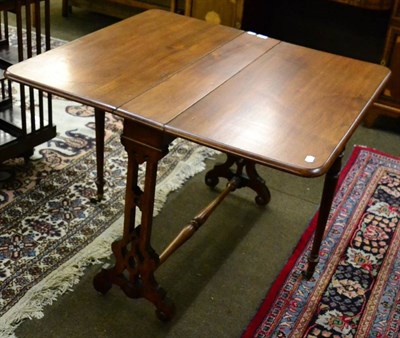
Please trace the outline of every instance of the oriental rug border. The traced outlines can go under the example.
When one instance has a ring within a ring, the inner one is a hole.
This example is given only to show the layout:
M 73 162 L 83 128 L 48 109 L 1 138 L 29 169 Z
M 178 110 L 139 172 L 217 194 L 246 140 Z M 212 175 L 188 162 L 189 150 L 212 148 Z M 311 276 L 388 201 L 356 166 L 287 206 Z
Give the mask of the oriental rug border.
M 399 333 L 400 317 L 400 159 L 366 147 L 356 146 L 341 174 L 320 254 L 321 259 L 313 278 L 307 281 L 303 277 L 301 272 L 305 269 L 316 223 L 316 214 L 284 267 L 271 287 L 256 314 L 242 335 L 243 338 L 256 337 L 330 337 L 397 337 Z

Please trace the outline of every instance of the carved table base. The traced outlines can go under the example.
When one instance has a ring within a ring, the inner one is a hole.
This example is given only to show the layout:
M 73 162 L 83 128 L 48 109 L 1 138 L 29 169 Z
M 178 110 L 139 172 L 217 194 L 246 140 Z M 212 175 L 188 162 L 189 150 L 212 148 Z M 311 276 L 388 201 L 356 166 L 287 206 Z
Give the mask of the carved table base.
M 112 248 L 116 261 L 115 266 L 109 269 L 104 269 L 96 275 L 93 282 L 96 290 L 104 294 L 111 288 L 112 284 L 119 285 L 126 295 L 132 298 L 145 298 L 155 305 L 157 316 L 164 321 L 170 319 L 174 313 L 174 305 L 166 297 L 166 292 L 159 286 L 153 274 L 159 265 L 159 258 L 157 254 L 152 248 L 150 243 L 152 226 L 153 211 L 158 161 L 168 153 L 168 144 L 172 141 L 165 138 L 163 133 L 151 132 L 148 127 L 139 125 L 125 119 L 122 141 L 128 154 L 128 165 L 127 184 L 125 202 L 125 211 L 124 230 L 122 239 L 113 243 Z M 146 173 L 143 191 L 138 185 L 138 174 L 139 164 L 146 164 Z M 136 206 L 142 211 L 141 223 L 139 226 L 135 226 Z
M 158 161 L 168 153 L 168 146 L 172 140 L 161 131 L 125 119 L 122 141 L 128 154 L 128 170 L 125 203 L 125 215 L 123 237 L 112 244 L 112 250 L 115 257 L 115 265 L 108 269 L 103 269 L 95 276 L 93 283 L 96 290 L 104 294 L 108 292 L 114 283 L 118 285 L 129 298 L 145 298 L 155 305 L 158 318 L 162 320 L 168 320 L 173 317 L 175 310 L 174 304 L 166 297 L 166 293 L 160 286 L 156 280 L 154 274 L 158 267 L 166 261 L 168 257 L 187 241 L 205 222 L 211 214 L 227 195 L 238 188 L 249 187 L 257 193 L 255 200 L 260 205 L 266 205 L 270 200 L 270 193 L 264 182 L 255 169 L 255 163 L 229 154 L 225 163 L 216 166 L 206 174 L 206 183 L 210 186 L 216 186 L 220 177 L 228 179 L 228 184 L 218 197 L 213 201 L 188 223 L 159 256 L 151 246 L 151 236 Z M 318 261 L 319 250 L 331 206 L 341 162 L 339 157 L 333 165 L 326 176 L 317 228 L 307 270 L 304 274 L 307 278 L 311 277 Z M 138 186 L 138 171 L 141 164 L 146 164 L 144 188 Z M 136 212 L 136 207 L 142 212 L 140 225 L 135 226 Z

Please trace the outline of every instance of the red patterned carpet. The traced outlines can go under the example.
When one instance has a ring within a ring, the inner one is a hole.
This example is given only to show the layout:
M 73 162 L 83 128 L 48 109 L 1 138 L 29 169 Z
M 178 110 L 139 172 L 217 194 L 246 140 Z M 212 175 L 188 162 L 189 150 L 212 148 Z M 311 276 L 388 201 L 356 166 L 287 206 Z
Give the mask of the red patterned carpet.
M 309 280 L 304 279 L 301 272 L 305 269 L 316 220 L 315 216 L 286 265 L 272 286 L 257 313 L 244 332 L 242 338 L 257 337 L 330 337 L 334 338 L 389 337 L 399 337 L 400 331 L 400 159 L 364 147 L 356 147 L 343 170 L 320 253 L 321 258 L 313 278 Z

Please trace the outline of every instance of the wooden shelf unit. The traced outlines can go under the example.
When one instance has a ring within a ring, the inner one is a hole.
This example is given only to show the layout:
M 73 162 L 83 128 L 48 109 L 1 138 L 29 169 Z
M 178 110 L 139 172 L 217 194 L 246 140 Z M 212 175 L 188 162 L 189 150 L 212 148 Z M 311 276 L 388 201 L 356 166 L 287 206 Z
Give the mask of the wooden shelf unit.
M 41 53 L 43 49 L 50 50 L 50 17 L 49 0 L 7 0 L 0 3 L 0 13 L 3 23 L 0 33 L 0 68 L 1 72 L 0 81 L 0 164 L 9 159 L 22 156 L 27 161 L 32 154 L 34 147 L 56 136 L 56 128 L 53 124 L 52 115 L 51 95 L 45 95 L 42 91 L 34 90 L 18 84 L 20 105 L 13 105 L 11 82 L 4 78 L 4 72 L 9 66 Z M 16 16 L 17 46 L 11 45 L 8 24 L 8 18 L 10 14 Z M 44 17 L 41 13 L 41 3 L 44 3 Z M 44 25 L 44 36 L 42 32 L 42 24 Z

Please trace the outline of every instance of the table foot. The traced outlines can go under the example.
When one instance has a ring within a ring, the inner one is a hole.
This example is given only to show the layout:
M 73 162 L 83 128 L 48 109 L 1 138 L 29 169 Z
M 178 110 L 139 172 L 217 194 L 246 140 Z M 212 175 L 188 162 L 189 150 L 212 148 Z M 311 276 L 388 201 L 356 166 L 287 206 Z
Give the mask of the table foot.
M 220 177 L 224 178 L 230 181 L 235 177 L 240 178 L 240 184 L 238 188 L 248 187 L 256 192 L 255 202 L 260 206 L 264 206 L 269 203 L 271 196 L 269 190 L 266 185 L 264 180 L 259 175 L 256 170 L 254 162 L 238 157 L 226 154 L 227 160 L 222 164 L 215 165 L 214 168 L 207 172 L 205 179 L 206 184 L 211 187 L 215 187 L 219 182 Z M 236 165 L 236 171 L 231 169 Z
M 96 204 L 102 201 L 104 197 L 104 189 L 105 181 L 102 177 L 98 177 L 96 181 L 95 182 L 97 190 L 96 196 L 91 198 L 90 197 L 90 202 L 94 204 Z
M 139 240 L 140 226 L 135 229 L 137 236 L 133 237 L 127 246 L 123 239 L 113 243 L 112 248 L 116 261 L 115 267 L 109 268 L 104 268 L 93 278 L 93 285 L 96 291 L 102 294 L 106 294 L 111 288 L 113 284 L 118 285 L 127 297 L 135 299 L 140 298 L 145 298 L 154 304 L 156 308 L 156 314 L 159 319 L 163 321 L 167 321 L 171 319 L 175 312 L 175 307 L 172 301 L 166 296 L 166 292 L 157 282 L 154 276 L 154 272 L 159 264 L 159 259 L 157 254 L 150 248 L 143 253 L 139 248 Z
M 311 256 L 308 259 L 308 264 L 307 269 L 302 272 L 303 276 L 306 278 L 304 279 L 310 280 L 312 277 L 315 271 L 317 265 L 319 261 L 319 257 L 316 259 L 312 259 Z
M 112 282 L 110 277 L 109 276 L 108 270 L 104 269 L 103 269 L 94 277 L 93 281 L 93 285 L 95 289 L 95 290 L 104 295 L 110 290 L 112 286 Z
M 121 288 L 125 295 L 131 298 L 139 298 L 143 297 L 146 298 L 156 306 L 155 314 L 162 321 L 168 321 L 172 319 L 175 313 L 175 306 L 172 300 L 166 296 L 166 292 L 160 287 L 154 288 L 151 293 L 149 293 L 147 297 L 143 295 L 146 289 L 147 294 L 149 291 L 140 278 L 137 278 L 133 283 L 126 279 L 124 275 L 114 276 L 112 270 L 103 269 L 93 278 L 93 285 L 96 291 L 104 295 L 111 289 L 113 283 L 120 285 Z

